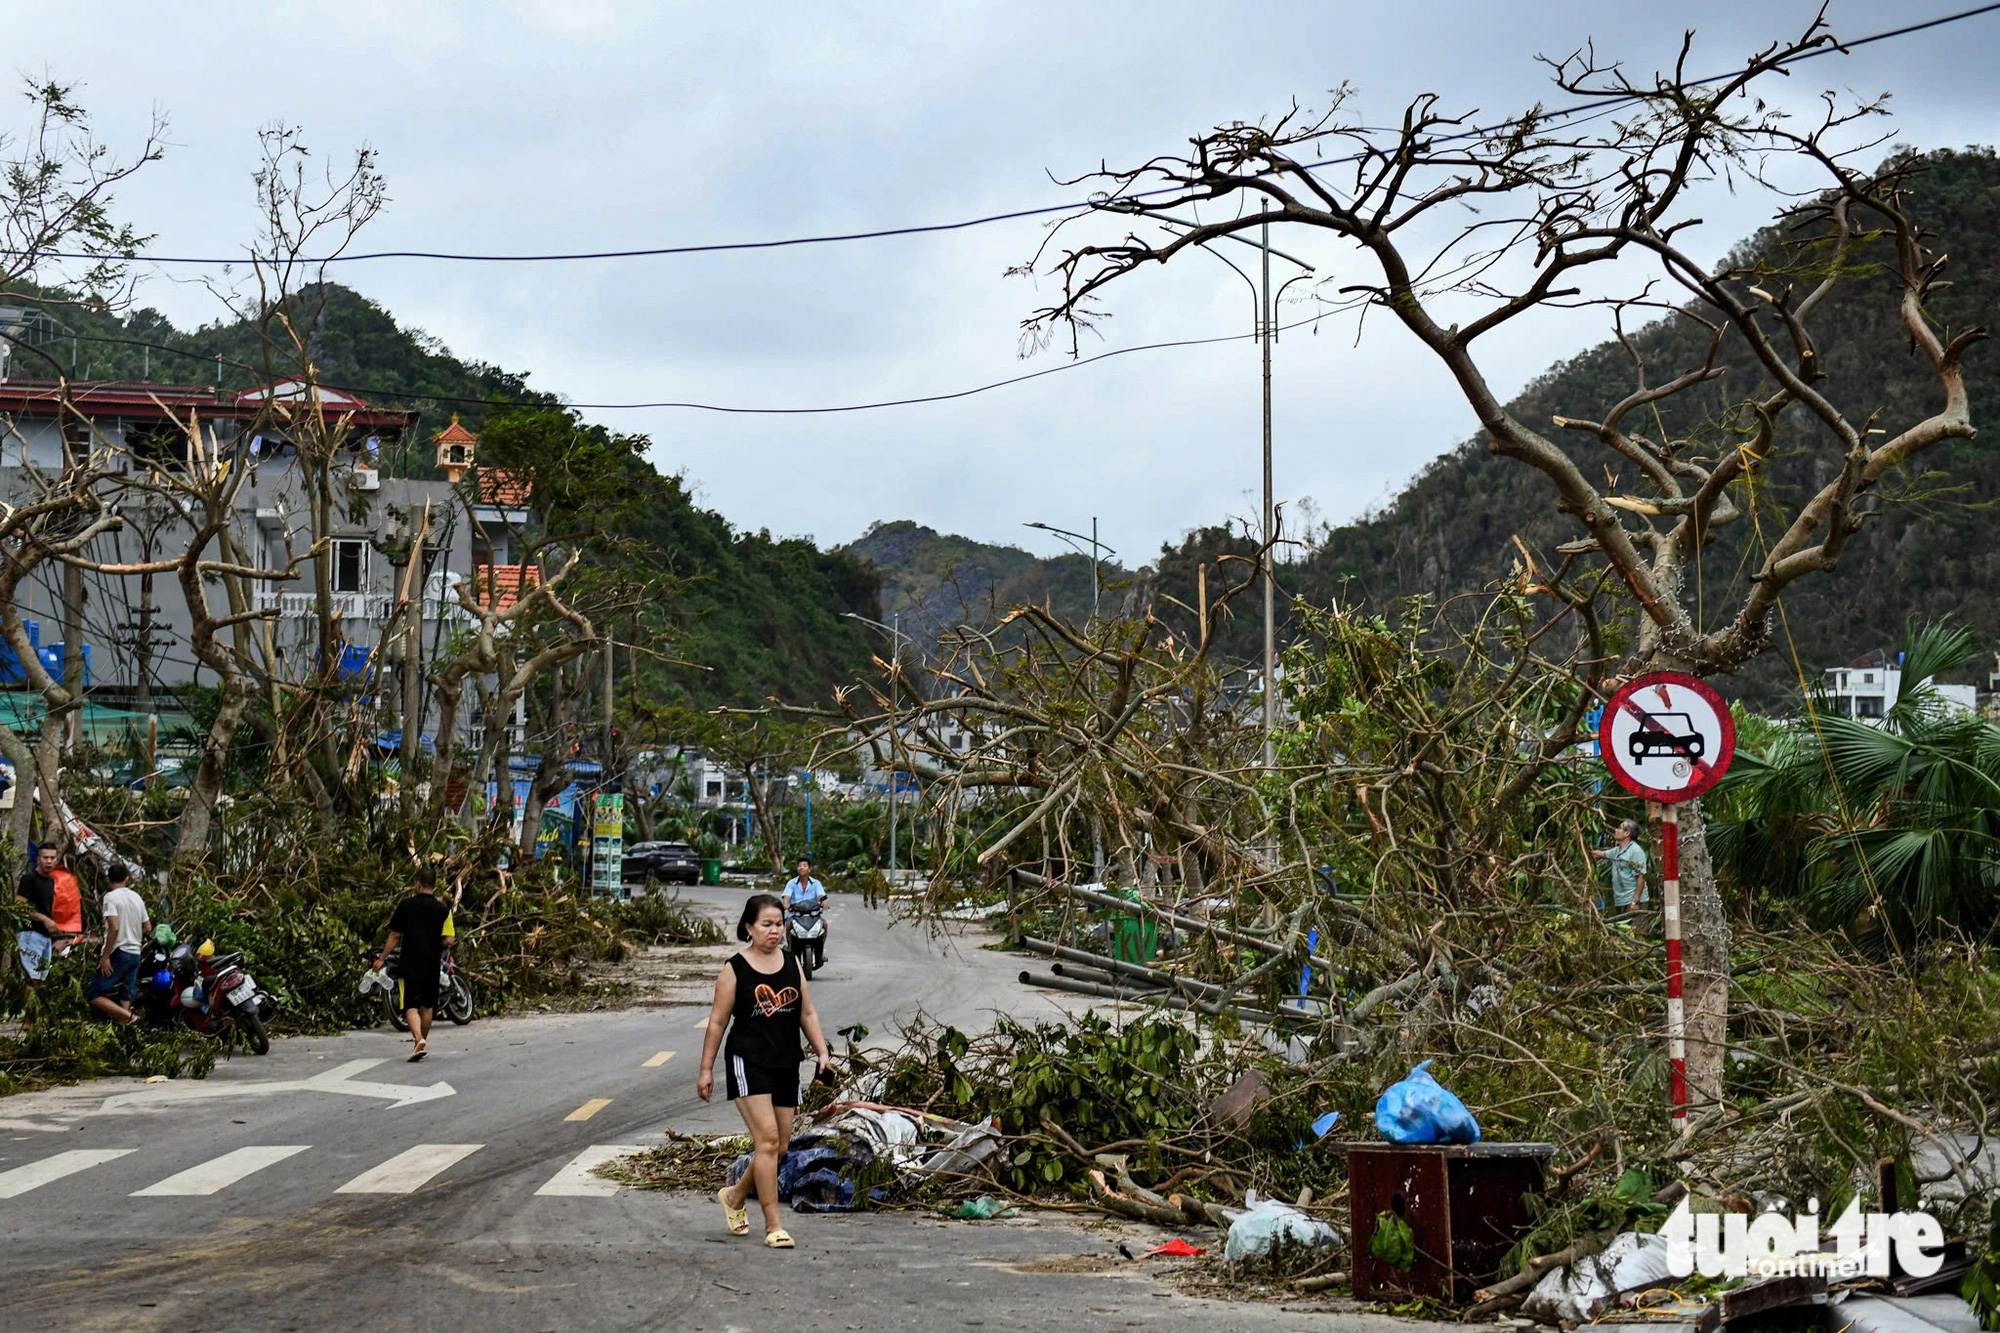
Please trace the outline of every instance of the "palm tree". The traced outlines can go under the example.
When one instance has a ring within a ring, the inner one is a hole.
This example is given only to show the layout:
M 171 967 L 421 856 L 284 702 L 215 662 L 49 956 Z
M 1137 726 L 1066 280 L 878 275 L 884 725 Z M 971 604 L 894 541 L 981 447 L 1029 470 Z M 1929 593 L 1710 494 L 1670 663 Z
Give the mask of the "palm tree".
M 1778 729 L 1764 748 L 1741 750 L 1715 801 L 1724 817 L 1713 830 L 1714 852 L 1739 882 L 1761 885 L 1775 897 L 1796 903 L 1820 924 L 1876 934 L 1898 947 L 1948 929 L 1984 937 L 1994 932 L 2000 896 L 2000 727 L 1948 706 L 1931 683 L 1936 673 L 1968 665 L 1975 657 L 1975 638 L 1963 628 L 1935 622 L 1907 637 L 1898 696 L 1877 723 L 1841 717 L 1810 697 L 1806 716 Z

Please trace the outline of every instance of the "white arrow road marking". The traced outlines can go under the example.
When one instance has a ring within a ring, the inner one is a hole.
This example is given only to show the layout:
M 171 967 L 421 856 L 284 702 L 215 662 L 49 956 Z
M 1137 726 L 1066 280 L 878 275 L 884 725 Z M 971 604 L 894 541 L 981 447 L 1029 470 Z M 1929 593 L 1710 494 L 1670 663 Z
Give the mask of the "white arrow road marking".
M 436 1175 L 483 1147 L 479 1144 L 420 1144 L 392 1158 L 339 1187 L 335 1192 L 341 1194 L 406 1194 L 414 1191 Z
M 322 1092 L 388 1099 L 391 1109 L 455 1095 L 455 1089 L 443 1080 L 424 1087 L 357 1080 L 354 1076 L 385 1062 L 382 1058 L 352 1060 L 308 1079 L 255 1082 L 175 1081 L 109 1097 L 98 1110 L 102 1112 L 143 1109 L 158 1105 L 223 1098 L 305 1092 Z
M 593 1174 L 594 1168 L 606 1162 L 642 1151 L 642 1147 L 630 1145 L 592 1145 L 578 1154 L 567 1163 L 546 1183 L 535 1192 L 539 1196 L 588 1197 L 608 1197 L 616 1194 L 620 1188 L 618 1184 Z
M 202 1196 L 211 1195 L 258 1171 L 306 1150 L 309 1145 L 290 1146 L 257 1146 L 240 1148 L 134 1192 L 133 1197 L 162 1196 Z
M 10 1199 L 67 1176 L 119 1158 L 137 1150 L 131 1149 L 112 1150 L 72 1150 L 61 1152 L 41 1161 L 12 1169 L 0 1174 L 0 1199 Z

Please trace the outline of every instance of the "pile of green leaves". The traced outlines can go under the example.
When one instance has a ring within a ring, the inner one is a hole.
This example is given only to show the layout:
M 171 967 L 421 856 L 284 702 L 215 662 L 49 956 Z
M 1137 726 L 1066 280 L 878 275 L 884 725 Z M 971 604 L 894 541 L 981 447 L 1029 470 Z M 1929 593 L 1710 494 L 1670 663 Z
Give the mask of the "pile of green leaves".
M 216 1044 L 181 1026 L 155 1032 L 143 1025 L 123 1026 L 104 1021 L 91 1014 L 84 994 L 98 957 L 95 949 L 78 949 L 55 961 L 32 997 L 24 998 L 18 967 L 8 971 L 8 1004 L 19 1011 L 22 1025 L 19 1035 L 0 1042 L 0 1096 L 96 1077 L 120 1075 L 136 1076 L 203 1077 L 211 1070 L 219 1051 Z
M 1045 1125 L 1050 1121 L 1077 1142 L 1099 1148 L 1113 1145 L 1130 1155 L 1134 1171 L 1161 1168 L 1160 1142 L 1193 1127 L 1204 1118 L 1206 1102 L 1194 1067 L 1199 1041 L 1187 1026 L 1164 1018 L 1115 1026 L 1091 1013 L 1070 1027 L 1051 1024 L 1024 1025 L 1008 1020 L 975 1041 L 952 1027 L 916 1031 L 886 1069 L 885 1101 L 971 1120 L 993 1117 L 1010 1140 L 1007 1154 L 995 1173 L 1000 1183 L 1022 1193 L 1059 1192 L 1081 1183 L 1090 1166 Z
M 589 899 L 582 885 L 546 861 L 520 862 L 518 849 L 498 834 L 344 820 L 333 828 L 315 828 L 313 814 L 296 808 L 250 812 L 245 801 L 228 809 L 225 839 L 210 860 L 193 868 L 166 868 L 133 838 L 134 858 L 148 871 L 137 885 L 155 922 L 170 924 L 181 940 L 245 954 L 245 967 L 278 1002 L 274 1032 L 326 1032 L 373 1025 L 381 1018 L 380 1000 L 358 994 L 358 980 L 384 942 L 394 905 L 411 892 L 414 869 L 437 855 L 440 896 L 455 900 L 456 957 L 485 1014 L 525 1002 L 581 994 L 594 985 L 588 967 L 655 940 L 709 942 L 718 937 L 712 924 L 663 894 L 628 905 Z M 26 1036 L 0 1046 L 0 1093 L 108 1074 L 200 1076 L 213 1064 L 215 1043 L 180 1029 L 158 1036 L 118 1029 L 90 1013 L 83 993 L 94 952 L 88 945 L 57 964 L 31 1001 L 11 968 L 0 1002 L 28 1025 Z M 96 907 L 105 888 L 94 865 L 76 866 L 83 885 L 86 938 L 101 930 Z M 79 812 L 96 827 L 116 829 L 90 805 L 88 789 L 78 794 Z M 5 897 L 0 922 L 8 940 L 24 908 Z
M 609 900 L 593 905 L 593 913 L 602 923 L 622 936 L 640 945 L 674 945 L 715 944 L 725 942 L 722 930 L 711 918 L 680 901 L 677 894 L 656 889 L 642 896 L 625 900 Z

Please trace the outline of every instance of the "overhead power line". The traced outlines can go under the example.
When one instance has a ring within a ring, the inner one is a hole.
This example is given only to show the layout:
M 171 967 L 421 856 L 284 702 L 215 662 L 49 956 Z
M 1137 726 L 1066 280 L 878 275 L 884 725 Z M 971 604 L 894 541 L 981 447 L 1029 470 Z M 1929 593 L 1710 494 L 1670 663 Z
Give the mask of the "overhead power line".
M 1067 212 L 1088 205 L 1072 201 L 983 215 L 954 221 L 760 240 L 569 252 L 499 254 L 422 250 L 371 251 L 295 260 L 302 265 L 315 266 L 399 259 L 475 263 L 547 263 L 650 258 L 778 249 L 951 232 L 1000 222 Z M 1797 54 L 1780 63 L 1787 65 L 1919 33 L 2000 11 L 2000 0 L 1881 31 Z M 1541 123 L 1638 101 L 1636 94 L 1604 93 L 1577 105 L 1542 113 L 1535 120 Z M 136 256 L 137 261 L 166 265 L 215 267 L 250 262 L 248 254 L 232 257 Z M 1438 137 L 1442 140 L 1458 140 L 1502 132 L 1525 122 L 1513 119 Z M 48 258 L 102 260 L 106 256 L 64 251 L 41 251 Z M 1697 86 L 1723 81 L 1742 71 L 1738 70 L 1690 81 Z M 1123 197 L 1141 199 L 1180 192 L 1177 186 Z M 1325 166 L 1359 158 L 1355 156 L 1316 160 L 1311 166 Z M 0 248 L 0 254 L 21 255 L 28 251 Z
M 806 407 L 750 407 L 677 400 L 625 402 L 574 402 L 559 400 L 551 406 L 579 410 L 614 411 L 675 409 L 735 415 L 805 416 L 850 413 L 958 400 L 1135 353 L 1254 340 L 1256 333 L 1243 333 L 1153 343 L 1113 349 L 1088 357 L 960 390 L 861 403 Z M 403 400 L 496 407 L 532 407 L 541 405 L 523 398 L 484 398 L 428 393 L 321 380 L 320 387 L 376 400 Z M 146 347 L 184 356 L 208 365 L 218 358 L 210 355 L 141 340 L 94 335 L 76 335 L 83 341 Z M 1310 317 L 1278 326 L 1279 332 L 1306 326 L 1327 315 L 1324 310 Z M 255 373 L 255 367 L 224 358 L 225 364 Z

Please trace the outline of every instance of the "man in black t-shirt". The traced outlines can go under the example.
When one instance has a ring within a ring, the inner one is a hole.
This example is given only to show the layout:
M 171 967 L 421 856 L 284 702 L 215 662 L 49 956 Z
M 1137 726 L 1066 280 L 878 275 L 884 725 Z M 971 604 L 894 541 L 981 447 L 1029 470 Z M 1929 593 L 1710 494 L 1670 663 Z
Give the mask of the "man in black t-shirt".
M 436 871 L 427 865 L 415 873 L 415 893 L 397 906 L 390 922 L 385 952 L 400 947 L 400 982 L 403 1004 L 415 1047 L 411 1062 L 422 1060 L 427 1052 L 427 1040 L 437 1002 L 444 932 L 451 910 L 435 896 Z
M 22 876 L 17 887 L 17 900 L 27 904 L 29 911 L 29 925 L 17 933 L 17 952 L 25 975 L 28 993 L 32 993 L 36 983 L 45 977 L 52 957 L 52 938 L 58 929 L 53 917 L 55 888 L 54 872 L 59 860 L 58 849 L 52 845 L 43 845 L 38 850 L 34 866 Z

